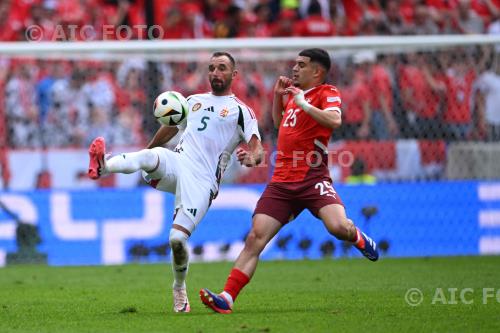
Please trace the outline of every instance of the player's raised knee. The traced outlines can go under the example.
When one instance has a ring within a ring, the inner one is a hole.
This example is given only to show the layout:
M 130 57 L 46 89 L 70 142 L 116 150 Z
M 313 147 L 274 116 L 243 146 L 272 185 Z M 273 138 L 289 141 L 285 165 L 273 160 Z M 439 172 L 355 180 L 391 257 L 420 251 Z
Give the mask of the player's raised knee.
M 181 231 L 173 228 L 170 232 L 169 238 L 169 242 L 172 249 L 172 251 L 176 252 L 181 250 L 186 246 L 186 242 L 188 237 L 188 235 Z
M 142 152 L 146 157 L 148 159 L 152 160 L 157 161 L 159 157 L 157 152 L 155 150 L 157 149 L 155 148 L 151 149 L 145 149 L 141 150 L 141 154 Z

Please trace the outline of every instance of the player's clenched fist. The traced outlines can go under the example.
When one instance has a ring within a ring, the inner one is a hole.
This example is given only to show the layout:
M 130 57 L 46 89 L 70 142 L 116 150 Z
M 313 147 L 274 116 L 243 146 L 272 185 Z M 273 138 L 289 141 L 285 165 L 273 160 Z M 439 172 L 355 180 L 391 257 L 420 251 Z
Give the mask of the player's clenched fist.
M 280 76 L 276 82 L 274 88 L 274 93 L 277 95 L 282 95 L 286 94 L 286 88 L 290 87 L 292 84 L 292 80 L 289 78 L 284 76 Z
M 244 165 L 248 167 L 252 167 L 257 165 L 256 159 L 254 157 L 250 152 L 242 148 L 237 148 L 236 153 L 237 158 L 241 165 Z

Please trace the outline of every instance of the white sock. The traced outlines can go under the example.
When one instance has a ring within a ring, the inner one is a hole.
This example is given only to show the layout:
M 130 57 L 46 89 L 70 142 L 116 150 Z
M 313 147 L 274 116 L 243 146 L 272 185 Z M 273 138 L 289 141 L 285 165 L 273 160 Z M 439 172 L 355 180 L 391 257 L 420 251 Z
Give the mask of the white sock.
M 149 149 L 145 149 L 137 152 L 127 153 L 123 153 L 112 157 L 106 161 L 106 172 L 117 173 L 123 173 L 127 174 L 135 172 L 139 170 L 143 170 L 149 172 L 154 170 L 158 166 L 159 162 L 159 158 L 156 152 Z
M 186 277 L 188 272 L 189 264 L 188 260 L 187 258 L 185 264 L 178 265 L 174 263 L 174 260 L 172 260 L 172 268 L 174 276 L 173 288 L 176 289 L 185 289 L 186 287 L 185 280 L 186 282 Z
M 233 300 L 231 295 L 225 291 L 222 291 L 220 295 L 224 296 L 224 297 L 228 302 L 230 307 L 232 307 L 233 303 Z
M 186 288 L 185 280 L 188 272 L 189 264 L 189 255 L 186 241 L 188 237 L 184 232 L 172 228 L 170 232 L 170 244 L 172 251 L 172 268 L 174 277 L 173 288 L 176 289 L 181 289 Z

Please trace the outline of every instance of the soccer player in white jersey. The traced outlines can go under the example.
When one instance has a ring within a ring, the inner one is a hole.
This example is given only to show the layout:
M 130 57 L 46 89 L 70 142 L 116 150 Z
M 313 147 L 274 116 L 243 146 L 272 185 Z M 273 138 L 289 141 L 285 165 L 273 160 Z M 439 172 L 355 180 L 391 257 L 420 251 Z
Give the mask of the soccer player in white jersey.
M 106 154 L 105 143 L 102 137 L 96 138 L 89 147 L 90 159 L 88 173 L 90 178 L 97 179 L 108 173 L 131 173 L 142 170 L 144 177 L 149 184 L 159 190 L 175 193 L 175 213 L 169 239 L 173 257 L 172 264 L 174 277 L 173 288 L 174 312 L 190 312 L 190 307 L 186 291 L 186 278 L 189 260 L 186 242 L 207 211 L 212 201 L 217 195 L 220 182 L 231 155 L 235 149 L 238 161 L 245 166 L 254 166 L 261 162 L 263 152 L 256 118 L 252 110 L 232 94 L 232 82 L 237 73 L 234 59 L 228 52 L 216 52 L 211 56 L 208 68 L 208 77 L 212 92 L 193 95 L 187 98 L 190 111 L 185 122 L 178 126 L 161 126 L 145 149 L 137 152 L 119 154 L 109 158 Z M 180 128 L 184 130 L 179 143 L 173 151 L 161 147 L 176 135 Z M 236 147 L 242 142 L 247 142 L 249 150 Z

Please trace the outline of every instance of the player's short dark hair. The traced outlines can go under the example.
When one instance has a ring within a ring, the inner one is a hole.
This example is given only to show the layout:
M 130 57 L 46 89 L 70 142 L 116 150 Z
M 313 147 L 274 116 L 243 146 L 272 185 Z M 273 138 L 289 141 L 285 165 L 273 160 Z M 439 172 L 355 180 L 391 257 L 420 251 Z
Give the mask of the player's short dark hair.
M 235 60 L 231 54 L 227 52 L 223 51 L 217 51 L 212 54 L 212 57 L 217 57 L 226 56 L 230 61 L 233 68 L 237 67 L 236 66 L 236 64 Z
M 331 60 L 329 55 L 324 49 L 316 48 L 310 48 L 312 49 L 308 49 L 302 50 L 299 54 L 299 56 L 309 57 L 311 62 L 315 62 L 321 65 L 321 66 L 325 68 L 325 69 L 327 73 L 330 69 L 331 65 Z

